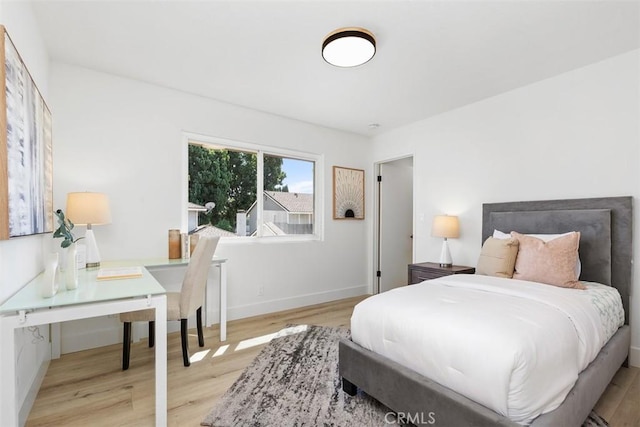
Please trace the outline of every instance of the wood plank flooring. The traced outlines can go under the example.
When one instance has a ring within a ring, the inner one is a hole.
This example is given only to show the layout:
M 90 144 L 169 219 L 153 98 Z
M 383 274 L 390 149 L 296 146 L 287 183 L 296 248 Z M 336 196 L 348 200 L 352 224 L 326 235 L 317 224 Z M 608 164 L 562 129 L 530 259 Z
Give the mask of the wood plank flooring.
M 121 344 L 64 355 L 60 359 L 52 361 L 27 422 L 26 426 L 154 426 L 155 399 L 154 394 L 154 353 L 145 340 L 132 345 L 129 371 L 121 371 Z M 198 362 L 194 360 L 189 368 L 183 367 L 179 333 L 169 334 L 168 342 L 168 426 L 198 426 L 216 401 L 232 384 L 266 344 L 259 338 L 278 331 L 287 324 L 310 324 L 349 327 L 353 306 L 362 300 L 364 296 L 229 322 L 227 342 L 220 343 L 217 326 L 205 329 L 205 348 L 199 349 L 195 330 L 191 330 L 190 345 L 192 359 L 202 357 Z M 596 407 L 597 412 L 610 422 L 611 427 L 640 426 L 640 368 L 621 368 Z

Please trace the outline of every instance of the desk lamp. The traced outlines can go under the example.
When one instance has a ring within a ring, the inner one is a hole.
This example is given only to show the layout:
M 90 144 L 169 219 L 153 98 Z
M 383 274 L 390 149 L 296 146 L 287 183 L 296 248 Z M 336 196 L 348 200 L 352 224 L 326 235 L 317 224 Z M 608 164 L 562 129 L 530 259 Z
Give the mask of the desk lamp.
M 440 237 L 444 239 L 441 251 L 440 260 L 440 267 L 452 267 L 452 260 L 447 241 L 448 238 L 455 238 L 459 237 L 459 222 L 457 216 L 439 215 L 434 217 L 432 227 L 431 235 L 434 237 Z
M 92 228 L 93 225 L 101 225 L 111 223 L 111 216 L 108 199 L 106 195 L 102 193 L 88 192 L 75 192 L 68 193 L 66 206 L 67 216 L 70 221 L 77 225 L 87 225 L 85 237 L 86 251 L 86 268 L 100 267 L 100 255 Z

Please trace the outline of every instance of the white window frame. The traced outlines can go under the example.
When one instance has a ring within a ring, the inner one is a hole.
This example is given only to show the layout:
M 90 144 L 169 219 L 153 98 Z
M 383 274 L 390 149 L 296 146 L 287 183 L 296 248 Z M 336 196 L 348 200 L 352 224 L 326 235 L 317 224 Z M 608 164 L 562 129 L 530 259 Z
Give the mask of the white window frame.
M 196 143 L 234 150 L 255 152 L 258 157 L 257 166 L 257 216 L 258 231 L 257 236 L 245 236 L 221 237 L 226 242 L 283 242 L 324 240 L 324 155 L 257 144 L 204 135 L 190 132 L 182 132 L 183 147 L 182 176 L 182 229 L 187 229 L 188 225 L 188 143 Z M 264 178 L 263 159 L 265 155 L 283 157 L 314 162 L 314 212 L 313 234 L 309 234 L 278 236 L 263 236 Z

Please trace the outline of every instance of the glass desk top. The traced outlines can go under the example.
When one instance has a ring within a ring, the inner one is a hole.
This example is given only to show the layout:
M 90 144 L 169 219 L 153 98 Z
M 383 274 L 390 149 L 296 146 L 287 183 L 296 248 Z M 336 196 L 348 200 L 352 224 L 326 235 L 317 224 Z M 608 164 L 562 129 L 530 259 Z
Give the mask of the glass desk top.
M 140 297 L 167 293 L 160 283 L 148 272 L 147 268 L 142 268 L 142 277 L 108 280 L 97 280 L 98 269 L 84 269 L 78 270 L 78 288 L 73 290 L 60 289 L 57 294 L 50 298 L 43 298 L 40 292 L 44 275 L 40 274 L 0 306 L 0 313 L 16 312 L 24 310 L 42 309 L 103 301 Z M 122 263 L 108 263 L 109 266 L 122 266 Z M 60 277 L 60 283 L 64 283 L 64 279 Z M 131 265 L 142 265 L 139 263 Z

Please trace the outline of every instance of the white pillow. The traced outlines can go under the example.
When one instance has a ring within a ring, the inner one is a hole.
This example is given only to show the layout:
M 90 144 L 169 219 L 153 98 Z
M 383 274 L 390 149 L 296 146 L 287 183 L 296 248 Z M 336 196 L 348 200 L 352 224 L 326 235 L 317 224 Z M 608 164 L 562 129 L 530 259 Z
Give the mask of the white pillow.
M 526 236 L 537 238 L 545 242 L 547 242 L 555 239 L 573 233 L 568 231 L 567 233 L 555 234 L 526 234 Z M 499 239 L 508 239 L 512 237 L 511 234 L 505 233 L 498 230 L 494 228 L 493 237 Z M 581 268 L 581 262 L 578 256 L 575 269 L 576 277 L 580 278 Z
M 556 239 L 556 238 L 565 236 L 570 234 L 573 232 L 566 232 L 568 233 L 556 234 L 526 234 L 524 235 L 537 238 L 546 242 Z M 512 237 L 510 233 L 505 233 L 498 230 L 494 229 L 493 237 L 500 239 L 507 239 Z
M 505 233 L 496 229 L 494 229 L 493 236 L 492 236 L 493 238 L 502 239 L 507 239 L 511 237 L 511 235 L 507 233 Z

